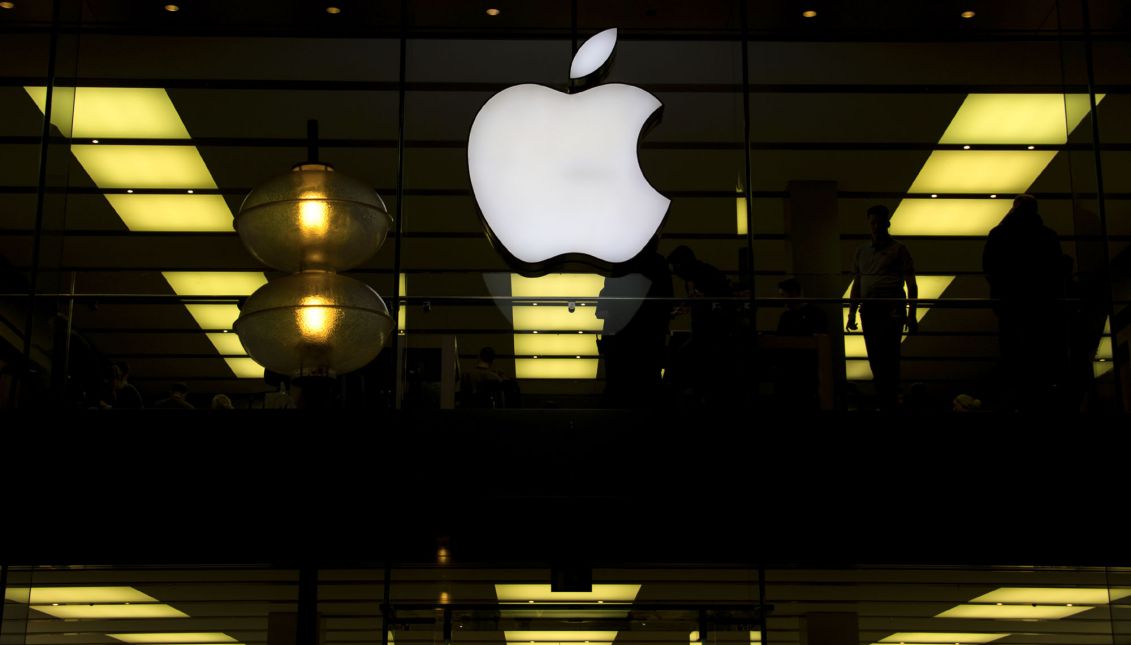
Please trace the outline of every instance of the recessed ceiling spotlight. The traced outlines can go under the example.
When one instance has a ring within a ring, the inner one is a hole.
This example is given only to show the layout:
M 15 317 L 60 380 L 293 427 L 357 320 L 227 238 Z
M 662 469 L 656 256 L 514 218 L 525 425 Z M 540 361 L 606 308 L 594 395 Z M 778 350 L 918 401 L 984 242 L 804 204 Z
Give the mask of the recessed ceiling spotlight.
M 966 19 L 970 19 L 972 18 L 976 15 L 974 11 L 969 10 L 965 11 L 964 11 L 960 14 L 962 18 Z
M 806 10 L 802 12 L 802 16 L 806 18 L 813 18 L 817 16 L 817 12 L 814 10 Z
M 536 334 L 540 333 L 536 330 L 532 331 L 532 334 Z M 530 601 L 530 603 L 533 603 L 533 601 Z
M 991 194 L 990 197 L 992 199 L 996 199 L 997 197 L 997 195 L 995 194 Z
M 98 144 L 100 140 L 94 139 L 92 141 L 93 144 Z
M 970 148 L 970 146 L 968 145 L 964 145 L 963 148 L 965 150 L 969 150 Z
M 1035 148 L 1035 146 L 1031 145 L 1027 147 L 1030 150 L 1034 150 Z
M 164 9 L 168 12 L 176 12 L 180 10 L 179 5 L 173 4 L 165 4 Z
M 329 14 L 333 15 L 340 14 L 341 10 L 339 7 L 330 5 L 326 7 L 325 11 Z
M 6 1 L 0 1 L 0 8 L 5 9 L 11 9 L 15 6 L 14 2 L 9 1 L 5 0 Z
M 134 191 L 131 189 L 127 189 L 126 193 L 127 192 L 129 194 L 133 194 Z
M 497 8 L 489 8 L 485 11 L 487 15 L 492 17 L 500 15 L 501 11 Z
M 936 194 L 931 194 L 931 198 L 936 198 L 939 196 Z
M 188 194 L 193 194 L 194 192 L 194 191 L 190 189 L 188 190 L 187 191 Z

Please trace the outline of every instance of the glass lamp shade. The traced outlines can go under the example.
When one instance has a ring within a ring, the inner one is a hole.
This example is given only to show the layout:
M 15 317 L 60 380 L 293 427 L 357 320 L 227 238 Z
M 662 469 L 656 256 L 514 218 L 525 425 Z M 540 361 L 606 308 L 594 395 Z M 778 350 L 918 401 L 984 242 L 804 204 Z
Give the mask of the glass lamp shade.
M 308 270 L 340 271 L 358 266 L 375 253 L 383 244 L 393 220 L 376 191 L 357 180 L 336 172 L 327 164 L 307 163 L 295 166 L 291 171 L 275 177 L 256 188 L 246 197 L 235 219 L 235 227 L 246 247 L 262 263 L 279 270 L 289 272 Z
M 369 286 L 356 280 L 327 272 L 305 272 L 273 280 L 253 293 L 243 306 L 234 327 L 244 347 L 255 361 L 269 370 L 294 376 L 317 375 L 331 376 L 356 370 L 364 366 L 377 356 L 394 328 L 394 322 L 380 296 Z

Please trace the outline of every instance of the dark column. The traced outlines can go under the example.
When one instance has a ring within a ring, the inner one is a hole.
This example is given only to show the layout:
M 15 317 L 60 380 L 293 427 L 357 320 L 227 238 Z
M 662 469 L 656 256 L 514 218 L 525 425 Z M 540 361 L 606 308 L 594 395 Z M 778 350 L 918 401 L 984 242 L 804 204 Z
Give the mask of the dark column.
M 844 266 L 842 259 L 838 212 L 838 183 L 831 181 L 790 181 L 787 187 L 788 197 L 785 210 L 785 226 L 787 245 L 788 269 L 801 283 L 807 296 L 815 298 L 839 298 L 843 296 L 849 281 L 843 274 Z M 842 313 L 840 305 L 829 304 L 822 307 L 828 319 L 832 369 L 838 391 L 842 389 L 844 377 L 843 361 L 844 357 L 843 342 Z

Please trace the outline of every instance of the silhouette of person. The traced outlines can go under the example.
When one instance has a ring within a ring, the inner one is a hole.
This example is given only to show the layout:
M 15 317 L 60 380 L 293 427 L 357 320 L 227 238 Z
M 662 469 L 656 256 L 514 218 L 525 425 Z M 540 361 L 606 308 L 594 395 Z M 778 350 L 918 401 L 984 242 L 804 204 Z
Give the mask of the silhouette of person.
M 115 364 L 118 371 L 115 374 L 114 386 L 115 398 L 114 408 L 139 409 L 144 407 L 142 398 L 137 388 L 128 382 L 129 374 L 129 366 L 127 362 L 122 361 Z
M 671 308 L 669 300 L 673 295 L 671 274 L 666 259 L 654 250 L 643 254 L 638 265 L 639 275 L 608 279 L 601 295 L 606 297 L 616 295 L 621 291 L 631 298 L 643 297 L 643 301 L 616 302 L 602 303 L 597 315 L 605 320 L 605 329 L 613 331 L 602 335 L 598 347 L 605 360 L 605 401 L 607 405 L 619 407 L 642 407 L 655 404 L 662 390 L 661 371 L 664 367 L 666 345 L 670 330 Z M 642 294 L 643 284 L 647 284 L 647 289 Z M 626 312 L 629 320 L 621 320 Z
M 998 320 L 1004 404 L 1011 410 L 1032 409 L 1046 402 L 1067 361 L 1067 333 L 1063 312 L 1058 301 L 1066 293 L 1061 248 L 1057 233 L 1043 224 L 1036 199 L 1030 195 L 1019 195 L 1000 224 L 990 231 L 983 252 L 983 267 Z
M 775 392 L 784 405 L 801 409 L 816 409 L 818 401 L 817 397 L 819 383 L 815 351 L 790 351 L 786 350 L 774 353 L 776 365 Z M 800 281 L 791 277 L 778 283 L 779 297 L 787 299 L 786 309 L 779 318 L 776 334 L 783 336 L 808 336 L 827 333 L 828 329 L 827 316 L 818 306 L 802 300 L 803 290 Z
M 493 368 L 496 357 L 496 351 L 491 347 L 482 347 L 479 353 L 479 359 L 475 367 L 462 375 L 461 380 L 461 403 L 462 407 L 479 408 L 504 408 L 504 385 L 505 377 Z
M 852 271 L 853 275 L 847 331 L 857 331 L 857 310 L 859 309 L 867 353 L 880 410 L 892 410 L 897 403 L 900 380 L 901 338 L 904 326 L 910 334 L 917 331 L 916 306 L 918 291 L 912 257 L 907 247 L 890 236 L 890 211 L 884 205 L 874 205 L 867 210 L 867 218 L 872 241 L 857 248 Z
M 171 387 L 169 396 L 156 402 L 153 407 L 160 409 L 194 409 L 194 406 L 189 403 L 186 399 L 188 391 L 187 385 L 183 383 L 174 383 Z
M 676 350 L 674 370 L 677 374 L 673 380 L 681 390 L 689 390 L 699 398 L 701 403 L 707 403 L 710 397 L 725 397 L 728 384 L 734 383 L 732 361 L 728 360 L 728 349 L 735 323 L 730 304 L 724 300 L 732 295 L 730 283 L 722 271 L 696 257 L 689 247 L 680 245 L 667 256 L 673 274 L 684 280 L 686 292 L 690 299 L 691 338 Z M 712 298 L 720 299 L 712 302 Z

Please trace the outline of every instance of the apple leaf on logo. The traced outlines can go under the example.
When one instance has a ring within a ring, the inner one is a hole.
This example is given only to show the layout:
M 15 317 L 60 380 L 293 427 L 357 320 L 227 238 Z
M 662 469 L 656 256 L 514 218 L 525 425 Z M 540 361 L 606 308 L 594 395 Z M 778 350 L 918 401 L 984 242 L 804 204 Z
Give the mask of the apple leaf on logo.
M 598 70 L 610 57 L 616 44 L 617 28 L 611 28 L 598 33 L 586 41 L 578 50 L 573 59 L 570 72 L 571 79 L 578 79 L 589 75 Z

